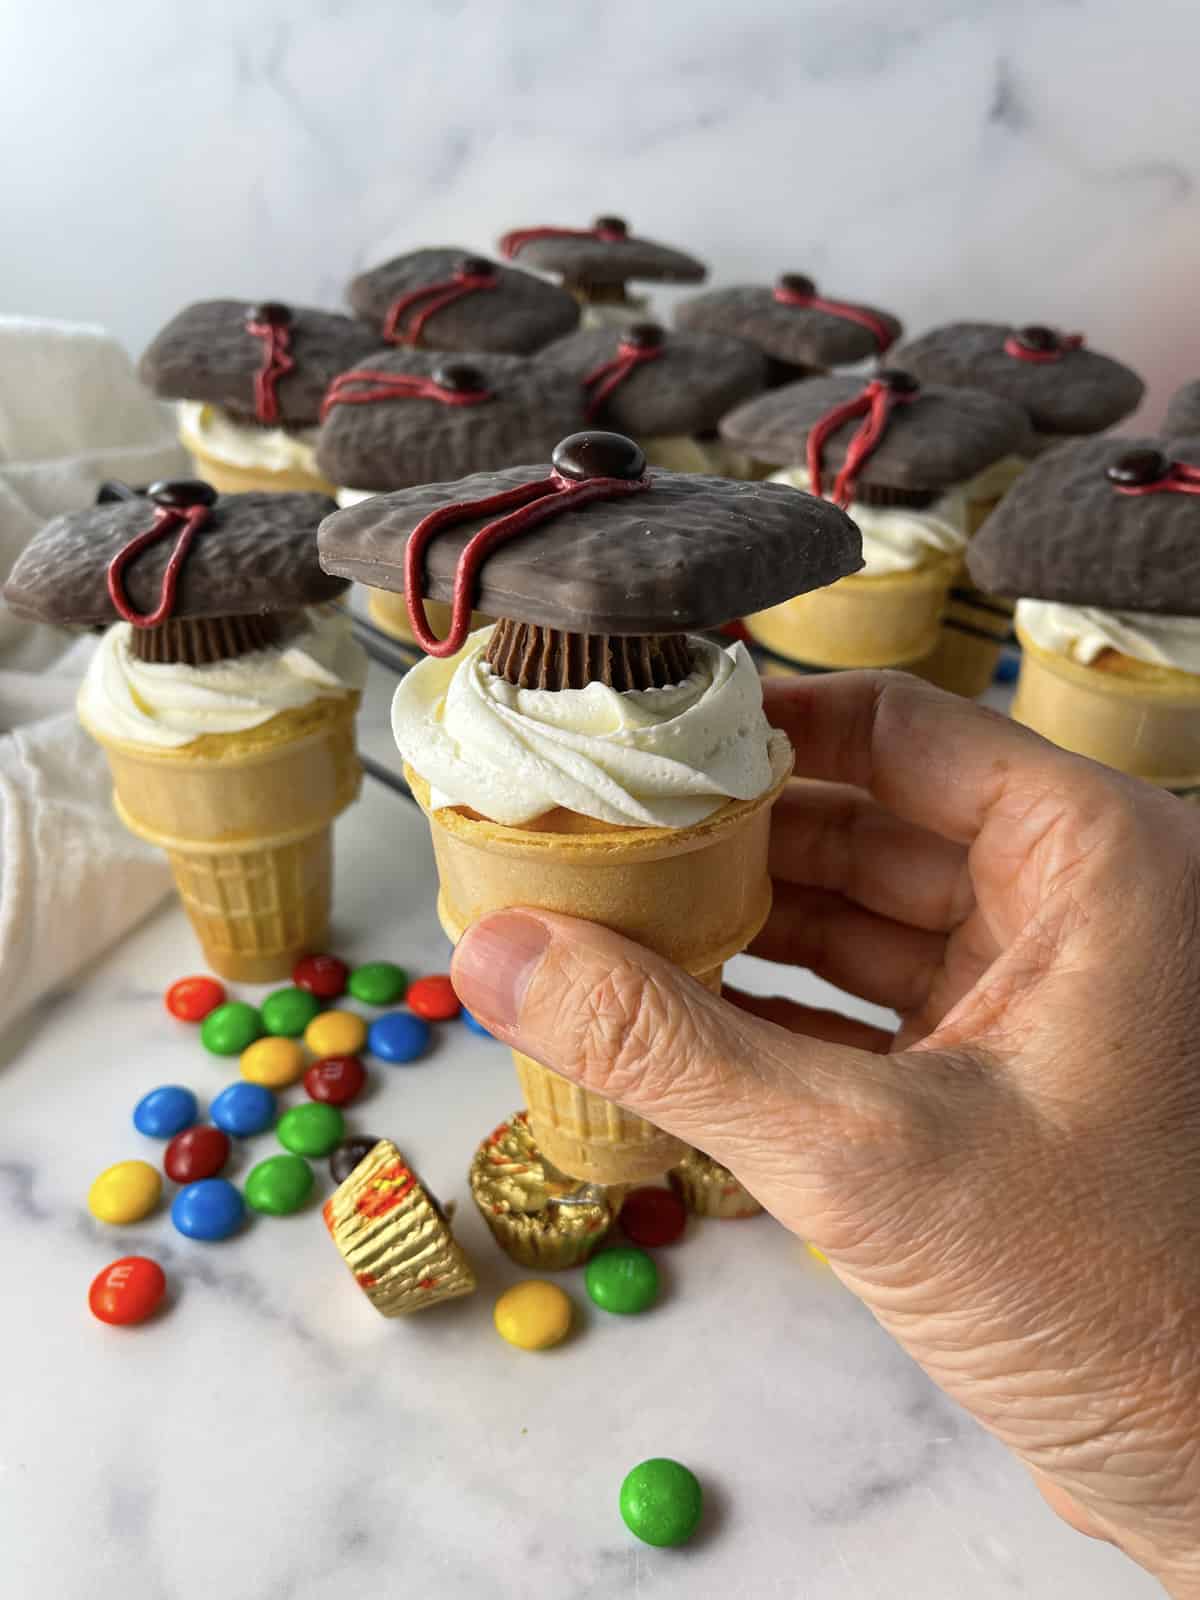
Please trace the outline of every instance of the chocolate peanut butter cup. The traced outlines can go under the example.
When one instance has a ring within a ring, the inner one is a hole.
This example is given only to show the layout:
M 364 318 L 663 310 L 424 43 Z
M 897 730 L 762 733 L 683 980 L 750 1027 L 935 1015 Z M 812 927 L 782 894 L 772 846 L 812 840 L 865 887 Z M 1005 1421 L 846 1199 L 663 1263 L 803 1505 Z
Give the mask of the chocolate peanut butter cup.
M 1089 348 L 1082 336 L 1037 324 L 1018 326 L 998 323 L 958 322 L 938 327 L 894 351 L 892 359 L 926 383 L 979 389 L 1022 406 L 1038 436 L 1024 453 L 1032 454 L 1063 437 L 1092 434 L 1109 428 L 1135 410 L 1143 398 L 1144 384 L 1135 372 L 1118 361 Z
M 347 298 L 356 315 L 389 344 L 444 351 L 527 355 L 573 331 L 579 320 L 579 304 L 569 293 L 525 271 L 453 248 L 413 250 L 356 276 L 347 287 Z
M 238 422 L 296 430 L 315 426 L 328 383 L 340 372 L 356 364 L 378 346 L 378 337 L 363 323 L 337 313 L 281 304 L 224 299 L 195 303 L 177 314 L 156 336 L 142 356 L 138 369 L 144 382 L 164 399 L 204 402 L 217 406 Z

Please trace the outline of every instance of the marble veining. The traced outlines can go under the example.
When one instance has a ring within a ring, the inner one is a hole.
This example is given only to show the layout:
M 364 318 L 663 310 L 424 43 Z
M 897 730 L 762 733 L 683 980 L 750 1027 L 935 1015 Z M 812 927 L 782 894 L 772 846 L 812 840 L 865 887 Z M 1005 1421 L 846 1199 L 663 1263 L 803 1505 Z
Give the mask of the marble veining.
M 435 1600 L 615 1600 L 642 1594 L 660 1600 L 853 1600 L 1025 1595 L 1070 1600 L 1136 1600 L 1159 1591 L 1109 1549 L 1078 1539 L 1045 1510 L 1023 1471 L 922 1375 L 838 1281 L 772 1220 L 694 1223 L 681 1246 L 663 1253 L 663 1302 L 640 1319 L 608 1317 L 588 1304 L 577 1274 L 566 1275 L 579 1327 L 563 1347 L 539 1356 L 506 1347 L 490 1327 L 494 1297 L 523 1274 L 495 1249 L 469 1198 L 465 1173 L 476 1143 L 519 1103 L 507 1052 L 457 1026 L 439 1029 L 436 1053 L 414 1067 L 371 1066 L 371 1089 L 347 1114 L 349 1131 L 393 1136 L 443 1200 L 456 1204 L 456 1227 L 479 1272 L 480 1293 L 404 1322 L 382 1320 L 356 1288 L 325 1235 L 318 1206 L 333 1187 L 320 1162 L 315 1202 L 294 1218 L 254 1218 L 234 1241 L 206 1246 L 173 1233 L 165 1208 L 131 1229 L 105 1228 L 85 1211 L 90 1178 L 117 1158 L 161 1159 L 162 1146 L 133 1132 L 129 1117 L 138 1096 L 159 1082 L 187 1083 L 207 1102 L 236 1073 L 163 1010 L 164 987 L 200 964 L 182 913 L 169 906 L 0 1043 L 0 1252 L 5 1264 L 5 1390 L 0 1427 L 0 1593 L 13 1600 L 335 1600 L 347 1594 L 417 1595 Z M 338 828 L 337 948 L 354 960 L 388 956 L 424 972 L 445 967 L 447 948 L 433 915 L 434 875 L 426 828 L 414 809 L 373 782 Z M 703 1476 L 710 1504 L 700 1535 L 680 1552 L 642 1548 L 620 1526 L 615 1495 L 625 1470 L 650 1454 L 676 1454 Z M 89 1280 L 116 1255 L 143 1252 L 160 1260 L 171 1284 L 166 1314 L 139 1330 L 104 1329 L 85 1310 Z M 742 959 L 736 981 L 760 992 L 782 987 L 812 1004 L 838 1003 L 826 986 Z M 363 746 L 386 759 L 388 684 L 374 668 L 363 712 Z M 237 1143 L 229 1174 L 237 1181 L 277 1145 L 269 1135 Z

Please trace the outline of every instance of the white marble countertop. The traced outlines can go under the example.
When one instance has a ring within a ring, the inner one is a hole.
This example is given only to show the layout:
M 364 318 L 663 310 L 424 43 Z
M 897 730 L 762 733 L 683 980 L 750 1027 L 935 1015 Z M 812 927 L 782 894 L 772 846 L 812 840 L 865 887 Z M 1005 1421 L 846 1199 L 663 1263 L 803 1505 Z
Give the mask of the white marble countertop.
M 490 1325 L 495 1295 L 525 1275 L 495 1249 L 470 1200 L 464 1175 L 476 1143 L 520 1102 L 506 1051 L 454 1024 L 441 1027 L 435 1054 L 411 1068 L 371 1065 L 369 1093 L 348 1112 L 348 1129 L 393 1137 L 442 1199 L 458 1201 L 458 1230 L 479 1271 L 479 1293 L 404 1322 L 380 1319 L 338 1259 L 318 1212 L 332 1186 L 321 1162 L 315 1202 L 293 1218 L 254 1217 L 233 1241 L 202 1245 L 175 1233 L 164 1205 L 144 1224 L 116 1230 L 92 1220 L 84 1202 L 92 1176 L 119 1158 L 160 1159 L 162 1146 L 133 1132 L 129 1116 L 139 1095 L 160 1082 L 185 1082 L 205 1101 L 236 1074 L 165 1013 L 161 996 L 172 979 L 202 968 L 182 912 L 172 904 L 5 1039 L 0 1064 L 0 1212 L 5 1270 L 0 1458 L 0 1595 L 9 1600 L 336 1600 L 343 1596 L 502 1597 L 874 1597 L 1053 1596 L 1057 1600 L 1134 1600 L 1160 1591 L 1112 1550 L 1081 1539 L 1051 1517 L 1019 1466 L 930 1384 L 845 1290 L 772 1220 L 692 1223 L 683 1242 L 659 1255 L 666 1286 L 661 1305 L 639 1318 L 608 1317 L 588 1304 L 578 1273 L 563 1279 L 577 1306 L 577 1333 L 558 1351 L 532 1355 L 504 1345 Z M 447 947 L 434 918 L 434 870 L 423 821 L 412 807 L 368 779 L 361 801 L 339 826 L 336 950 L 352 959 L 393 958 L 419 972 L 445 970 Z M 651 1550 L 625 1532 L 615 1503 L 623 1474 L 640 1459 L 665 1453 L 691 1464 L 708 1491 L 703 1531 L 684 1550 Z M 168 1310 L 140 1329 L 109 1329 L 90 1318 L 86 1288 L 102 1265 L 129 1252 L 157 1257 L 172 1284 Z M 378 673 L 364 715 L 364 747 L 384 755 L 386 687 Z M 278 1147 L 267 1134 L 240 1146 L 233 1177 Z M 760 989 L 778 984 L 774 972 L 742 960 L 738 981 Z M 800 975 L 793 993 L 823 988 Z

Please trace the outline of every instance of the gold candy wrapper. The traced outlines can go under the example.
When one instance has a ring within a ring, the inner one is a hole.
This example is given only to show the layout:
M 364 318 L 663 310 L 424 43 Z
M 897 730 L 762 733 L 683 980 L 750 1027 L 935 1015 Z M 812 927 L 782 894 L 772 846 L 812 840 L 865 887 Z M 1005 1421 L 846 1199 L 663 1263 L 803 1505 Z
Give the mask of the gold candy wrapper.
M 376 1309 L 387 1318 L 406 1315 L 475 1291 L 476 1281 L 471 1264 L 451 1233 L 447 1221 L 391 1141 L 381 1140 L 326 1202 L 323 1212 L 325 1223 L 346 1264 Z
M 476 1204 L 501 1249 L 518 1264 L 543 1270 L 559 1270 L 581 1264 L 590 1258 L 612 1229 L 625 1192 L 624 1187 L 600 1188 L 563 1175 L 540 1155 L 530 1129 L 527 1111 L 520 1111 L 498 1127 L 479 1146 L 469 1171 L 470 1186 Z
M 707 1217 L 725 1219 L 745 1218 L 760 1214 L 763 1208 L 741 1184 L 730 1171 L 699 1150 L 693 1149 L 668 1175 L 669 1183 L 692 1214 Z

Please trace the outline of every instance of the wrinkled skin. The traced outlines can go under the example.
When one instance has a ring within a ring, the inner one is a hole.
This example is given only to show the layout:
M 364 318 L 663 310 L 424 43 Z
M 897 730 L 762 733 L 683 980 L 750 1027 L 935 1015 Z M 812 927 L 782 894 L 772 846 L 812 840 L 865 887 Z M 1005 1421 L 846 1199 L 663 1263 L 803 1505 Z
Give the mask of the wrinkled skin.
M 772 1214 L 825 1252 L 836 1271 L 928 1373 L 1026 1463 L 1053 1509 L 1083 1532 L 1111 1540 L 1181 1597 L 1200 1593 L 1200 810 L 1054 747 L 1005 719 L 901 675 L 850 673 L 766 685 L 768 717 L 792 737 L 800 775 L 775 808 L 771 852 L 775 907 L 752 951 L 770 961 L 801 965 L 901 1017 L 895 1037 L 834 1014 L 747 996 L 715 997 L 657 957 L 602 928 L 541 912 L 499 912 L 475 925 L 455 953 L 454 980 L 467 1006 L 500 1037 L 579 1082 L 632 1108 L 728 1165 Z

